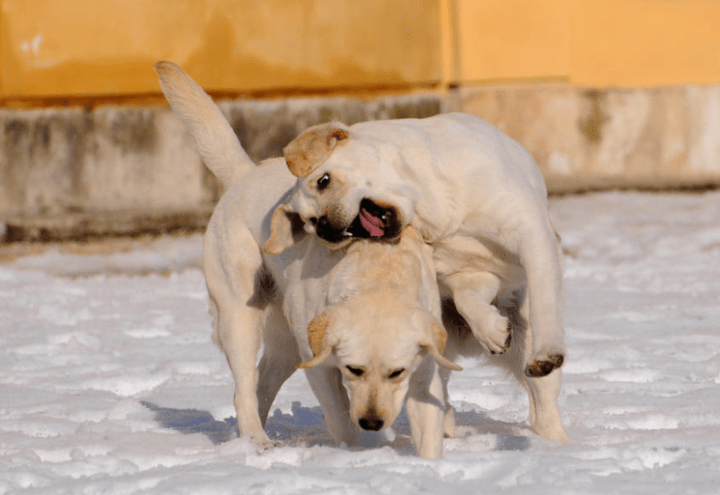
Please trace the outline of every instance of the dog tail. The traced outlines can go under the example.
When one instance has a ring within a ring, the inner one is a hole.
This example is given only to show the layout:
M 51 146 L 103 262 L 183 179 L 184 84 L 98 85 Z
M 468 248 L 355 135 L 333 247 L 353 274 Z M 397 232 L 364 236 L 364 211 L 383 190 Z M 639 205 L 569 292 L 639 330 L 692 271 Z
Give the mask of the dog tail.
M 192 138 L 196 148 L 207 167 L 226 187 L 236 182 L 256 166 L 243 149 L 237 137 L 221 111 L 208 94 L 186 73 L 174 63 L 167 61 L 159 61 L 154 66 L 164 93 L 173 110 L 179 116 Z

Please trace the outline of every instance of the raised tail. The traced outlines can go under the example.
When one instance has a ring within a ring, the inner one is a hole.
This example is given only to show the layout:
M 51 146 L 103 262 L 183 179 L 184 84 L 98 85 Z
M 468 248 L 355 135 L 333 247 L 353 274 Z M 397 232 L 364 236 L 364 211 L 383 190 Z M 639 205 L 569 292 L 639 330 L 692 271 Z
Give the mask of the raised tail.
M 168 61 L 159 61 L 154 66 L 163 91 L 174 112 L 179 116 L 192 138 L 196 148 L 208 168 L 226 187 L 236 182 L 256 166 L 243 149 L 237 137 L 222 112 L 209 95 L 186 73 L 177 65 Z

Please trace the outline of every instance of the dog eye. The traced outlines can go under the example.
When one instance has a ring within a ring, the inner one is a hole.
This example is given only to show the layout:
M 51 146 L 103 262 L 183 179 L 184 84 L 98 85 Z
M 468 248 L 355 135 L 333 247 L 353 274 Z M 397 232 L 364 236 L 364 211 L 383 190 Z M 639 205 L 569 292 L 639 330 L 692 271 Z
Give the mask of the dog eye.
M 347 365 L 346 368 L 350 374 L 355 375 L 353 376 L 359 377 L 363 375 L 365 370 L 364 369 L 360 367 L 351 366 Z
M 326 173 L 319 178 L 316 183 L 317 185 L 318 190 L 322 191 L 323 190 L 329 186 L 330 182 L 330 175 Z
M 393 379 L 400 377 L 405 371 L 405 369 L 404 368 L 400 368 L 391 371 L 388 376 L 388 378 Z

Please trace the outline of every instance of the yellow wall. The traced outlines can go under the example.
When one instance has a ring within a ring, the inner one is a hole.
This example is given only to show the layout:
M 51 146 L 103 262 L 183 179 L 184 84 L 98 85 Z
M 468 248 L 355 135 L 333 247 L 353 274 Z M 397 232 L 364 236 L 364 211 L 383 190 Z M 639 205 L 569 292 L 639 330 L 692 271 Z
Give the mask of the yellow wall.
M 431 88 L 453 83 L 531 82 L 557 80 L 580 86 L 641 86 L 720 82 L 720 0 L 251 0 L 0 0 L 0 104 L 44 98 L 80 98 L 156 94 L 159 90 L 151 64 L 163 58 L 177 62 L 210 91 L 232 94 L 268 91 L 284 93 L 355 90 Z
M 454 0 L 457 56 L 454 78 L 460 82 L 563 80 L 577 86 L 642 86 L 720 83 L 720 0 Z
M 291 88 L 307 89 L 417 85 L 437 84 L 441 77 L 441 38 L 437 0 L 203 0 L 133 0 L 0 0 L 1 91 L 5 98 L 99 95 L 157 92 L 159 88 L 151 64 L 160 59 L 174 60 L 211 91 L 246 91 Z
M 456 61 L 453 79 L 460 82 L 555 79 L 567 79 L 570 73 L 570 0 L 455 0 L 454 20 Z
M 720 83 L 720 2 L 716 0 L 603 0 L 594 2 L 577 1 L 574 5 L 572 32 L 572 82 L 579 85 L 616 86 L 676 85 L 698 83 Z

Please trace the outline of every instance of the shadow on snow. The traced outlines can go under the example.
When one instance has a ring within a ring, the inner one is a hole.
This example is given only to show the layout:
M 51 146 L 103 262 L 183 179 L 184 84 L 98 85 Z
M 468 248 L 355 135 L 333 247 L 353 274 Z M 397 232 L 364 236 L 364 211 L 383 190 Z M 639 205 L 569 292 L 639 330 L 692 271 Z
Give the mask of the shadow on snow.
M 311 408 L 301 406 L 300 402 L 293 402 L 290 414 L 284 414 L 278 409 L 268 418 L 265 430 L 270 438 L 291 444 L 318 445 L 335 445 L 322 422 L 322 411 L 319 406 Z M 154 419 L 163 427 L 185 434 L 199 433 L 204 435 L 215 445 L 237 438 L 236 418 L 230 417 L 218 422 L 209 412 L 196 409 L 178 409 L 163 407 L 147 401 L 141 401 L 142 405 L 155 413 Z M 497 436 L 495 451 L 523 451 L 530 447 L 530 439 L 524 433 L 529 433 L 530 429 L 521 424 L 498 421 L 490 418 L 484 413 L 472 411 L 456 412 L 455 417 L 459 436 L 491 434 Z M 404 410 L 393 425 L 392 429 L 396 435 L 392 441 L 388 440 L 383 432 L 363 432 L 357 446 L 350 449 L 390 445 L 401 450 L 412 449 L 409 424 Z

